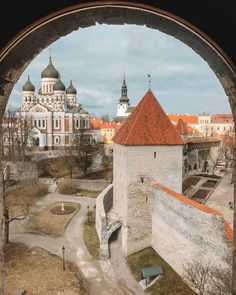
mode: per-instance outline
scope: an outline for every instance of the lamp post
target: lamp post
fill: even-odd
[[[88,209],[87,216],[87,221],[89,224],[89,206],[88,204],[87,209]]]
[[[63,270],[65,270],[65,254],[64,256],[65,252],[65,248],[63,244],[62,251],[63,265]]]

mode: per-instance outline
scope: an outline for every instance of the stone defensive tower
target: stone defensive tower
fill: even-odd
[[[151,183],[159,182],[173,190],[180,193],[182,192],[182,165],[183,141],[154,95],[150,88],[133,112],[116,134],[113,140],[114,143],[113,148],[113,207],[122,219],[122,227],[121,231],[122,239],[122,248],[126,256],[146,247],[151,245],[152,231],[152,200]]]

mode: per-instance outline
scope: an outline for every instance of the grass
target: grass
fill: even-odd
[[[40,160],[37,164],[38,165],[39,177],[63,177],[69,175],[69,170],[67,167],[67,161],[66,157],[61,157],[63,156],[59,157]],[[81,174],[80,169],[75,167],[74,167],[73,171],[73,175],[80,176]]]
[[[157,265],[162,266],[165,272],[164,276],[157,281],[153,286],[148,289],[148,294],[155,295],[196,295],[185,283],[181,277],[173,270],[169,264],[158,255],[152,247],[148,247],[144,249],[133,254],[127,257],[127,261],[134,276],[137,281],[140,281],[140,268],[142,268]]]
[[[109,181],[111,181],[113,177],[113,168],[107,168],[109,169],[105,169],[89,173],[89,174],[79,177],[79,178],[84,179],[82,178],[89,179],[105,179]]]
[[[7,192],[6,199],[6,201],[10,211],[10,215],[13,216],[21,215],[25,209],[26,207],[30,206],[34,203],[41,197],[47,194],[48,192],[48,186],[38,181],[34,180],[35,181],[28,181],[23,187]]]
[[[23,244],[12,244],[7,245],[5,250],[6,258],[6,295],[13,295],[17,288],[24,288],[27,292],[27,294],[36,295],[48,294],[53,295],[65,294],[70,295],[83,295],[88,294],[86,293],[83,279],[78,269],[73,264],[66,264],[66,270],[62,270],[62,260],[60,257],[51,254],[39,247],[32,247],[30,248]]]
[[[200,178],[198,177],[191,176],[184,180],[183,185],[183,192],[184,192],[190,188],[192,186],[196,185],[200,180]]]
[[[102,192],[100,191],[94,191],[82,189],[78,189],[77,192],[81,193],[82,197],[91,197],[95,198]]]
[[[99,257],[99,247],[100,245],[99,240],[95,226],[95,211],[92,211],[92,212],[89,217],[89,223],[87,220],[84,224],[83,236],[86,247],[90,254],[93,258],[98,259]]]
[[[77,186],[76,184],[73,180],[67,179],[65,180],[59,185],[59,190],[58,188],[59,193],[69,195],[73,195],[77,190]]]
[[[44,210],[36,214],[32,214],[30,217],[28,225],[30,231],[43,233],[44,234],[52,236],[61,236],[65,231],[67,227],[74,215],[78,213],[80,209],[80,204],[72,202],[64,202],[65,209],[67,206],[76,208],[76,210],[70,214],[66,214],[60,215],[54,214],[50,211],[54,208],[58,206],[61,206],[61,203],[55,203],[51,205]]]

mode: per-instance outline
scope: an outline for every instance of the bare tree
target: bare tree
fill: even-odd
[[[209,263],[205,265],[201,263],[203,262],[197,261],[192,261],[194,262],[188,264],[184,266],[185,278],[189,285],[201,295],[203,295],[207,294],[208,287],[207,284],[209,281],[211,277],[210,268],[210,263]]]
[[[32,130],[33,126],[32,122],[32,118],[28,116],[22,116],[19,112],[17,113],[13,108],[8,108],[5,113],[2,126],[3,130],[3,135],[1,138],[2,142],[2,146],[6,148],[7,156],[8,161],[19,160],[25,160],[26,156],[26,149],[31,139],[32,135]]]
[[[90,135],[86,134],[86,129],[81,129],[75,133],[73,138],[71,140],[70,144],[66,147],[65,148],[65,157],[66,165],[68,168],[70,175],[71,179],[73,175],[73,168],[76,167],[80,168],[84,175],[87,175],[88,171],[88,170],[91,166],[94,158],[98,152],[102,152],[104,148],[103,144],[95,141],[91,139]]]
[[[12,221],[17,220],[21,220],[25,219],[28,215],[29,214],[30,204],[23,197],[12,200],[11,198],[8,198],[8,193],[6,192],[6,188],[3,184],[4,189],[3,190],[3,207],[4,227],[4,244],[8,244],[9,242],[9,226]]]
[[[232,259],[229,259],[229,267],[224,268],[220,268],[215,266],[212,266],[210,262],[206,263],[199,260],[196,260],[183,266],[184,270],[184,277],[188,284],[200,295],[232,295],[232,287],[231,283],[232,279]]]

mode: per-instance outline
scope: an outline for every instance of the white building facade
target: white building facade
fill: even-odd
[[[32,144],[42,149],[50,149],[62,147],[70,144],[71,138],[82,129],[86,130],[90,128],[90,114],[83,109],[82,105],[77,102],[77,91],[71,81],[67,89],[60,79],[60,75],[53,65],[51,57],[50,56],[48,66],[41,72],[41,86],[36,95],[35,88],[31,82],[29,76],[27,81],[22,88],[23,94],[21,107],[17,110],[17,116],[26,117],[32,120],[32,124],[34,127],[32,131],[31,140]]]

